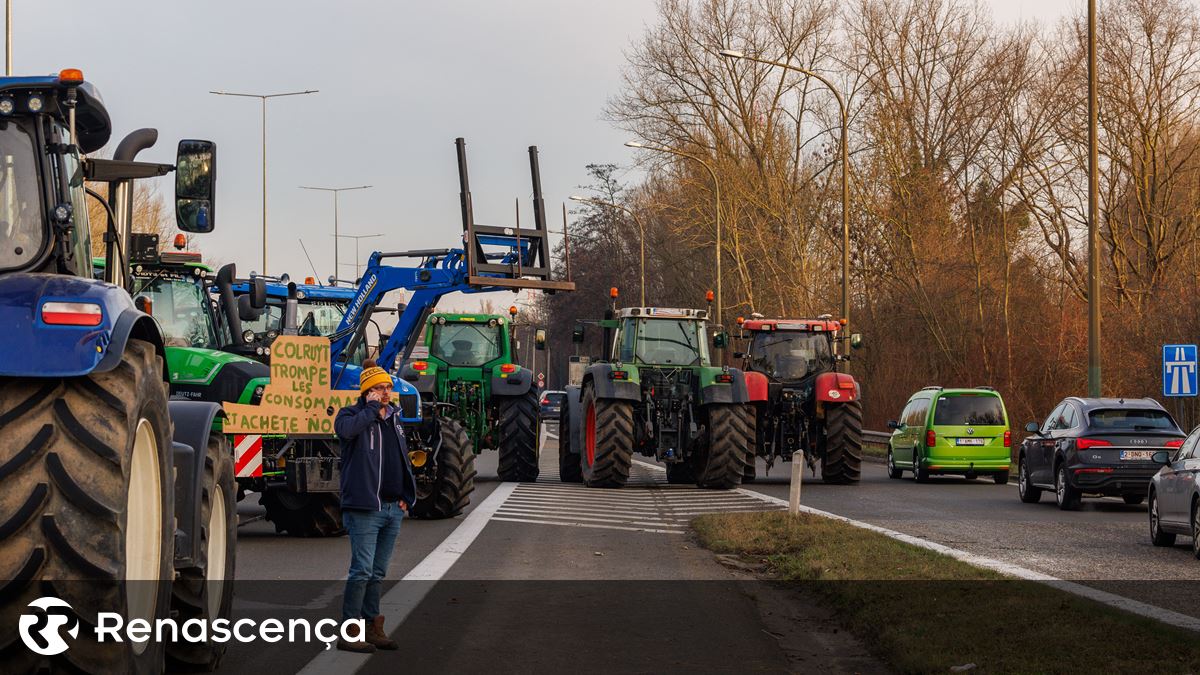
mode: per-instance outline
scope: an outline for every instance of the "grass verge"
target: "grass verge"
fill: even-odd
[[[714,514],[702,516],[692,522],[703,546],[717,553],[739,555],[744,561],[765,563],[770,579],[801,584],[833,608],[838,619],[878,655],[901,672],[946,672],[956,665],[975,664],[977,672],[1062,673],[1095,672],[1200,672],[1200,641],[1195,634],[1120,611],[1035,582],[1017,580],[838,521],[803,514],[796,518],[780,512]]]

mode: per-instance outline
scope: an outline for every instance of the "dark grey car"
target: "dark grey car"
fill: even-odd
[[[1190,433],[1181,446],[1151,480],[1149,491],[1149,517],[1152,543],[1156,546],[1173,546],[1177,535],[1191,536],[1193,554],[1200,559],[1200,426]]]
[[[1145,499],[1151,478],[1162,466],[1155,458],[1157,452],[1174,452],[1182,442],[1184,435],[1168,412],[1154,399],[1085,398],[1069,397],[1060,403],[1041,426],[1031,422],[1025,429],[1032,435],[1025,438],[1018,451],[1018,490],[1021,500],[1028,503],[1038,502],[1043,490],[1053,491],[1059,508],[1068,510],[1078,508],[1082,496],[1120,496],[1128,504],[1139,504]]]

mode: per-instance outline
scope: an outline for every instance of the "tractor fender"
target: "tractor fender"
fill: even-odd
[[[814,385],[814,390],[817,401],[827,403],[842,403],[859,400],[861,395],[859,384],[853,376],[844,373],[828,372],[817,375]]]
[[[493,396],[515,396],[527,393],[533,384],[533,373],[530,369],[519,367],[515,372],[507,374],[500,371],[501,365],[493,367],[491,379],[491,392]]]
[[[750,371],[743,371],[747,392],[748,401],[753,402],[764,402],[769,400],[769,382],[767,377],[761,373]]]
[[[635,379],[625,380],[613,380],[610,375],[616,368],[610,363],[599,363],[591,366],[585,372],[583,383],[592,383],[598,399],[616,399],[637,402],[642,401],[641,384]],[[621,370],[630,371],[636,379],[636,372],[629,366],[623,366]]]
[[[700,403],[704,405],[713,404],[746,403],[750,402],[745,374],[741,369],[730,368],[727,373],[732,376],[732,382],[726,383],[715,383],[702,387],[700,393]]]
[[[0,325],[12,328],[5,336],[5,349],[0,352],[0,377],[72,377],[113,370],[120,362],[130,335],[153,344],[159,356],[164,356],[162,340],[157,326],[151,318],[135,309],[131,296],[119,287],[93,279],[53,274],[14,273],[0,276]],[[45,323],[42,314],[44,304],[49,302],[80,303],[100,307],[100,314],[94,325],[76,325],[69,323]]]
[[[402,366],[400,377],[415,386],[418,392],[423,396],[431,398],[436,395],[438,364],[427,362],[427,367],[423,370],[419,371],[415,369],[410,361]]]
[[[174,427],[173,446],[175,473],[174,496],[176,520],[174,564],[176,568],[193,567],[199,563],[201,546],[201,504],[207,449],[214,422],[222,414],[221,406],[215,403],[178,400],[168,401],[169,413]]]
[[[569,434],[570,441],[569,446],[576,455],[583,446],[582,427],[582,388],[577,385],[569,385],[565,387],[566,399],[564,403],[567,407],[567,429],[560,431],[560,435]]]

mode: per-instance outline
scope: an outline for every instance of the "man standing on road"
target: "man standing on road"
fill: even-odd
[[[399,645],[387,635],[379,608],[381,588],[402,522],[416,497],[414,473],[409,461],[404,433],[399,421],[398,408],[391,405],[392,381],[390,375],[371,360],[365,360],[360,378],[360,398],[355,404],[340,410],[335,420],[335,431],[340,440],[341,456],[340,494],[343,523],[348,532],[351,546],[351,561],[344,595],[343,620],[364,619],[366,623],[365,641],[351,642],[339,640],[338,649],[371,654],[377,649],[395,650]]]

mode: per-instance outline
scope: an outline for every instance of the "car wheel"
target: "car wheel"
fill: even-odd
[[[1159,508],[1159,503],[1155,493],[1151,492],[1149,496],[1149,515],[1151,538],[1153,546],[1165,547],[1174,546],[1177,535],[1161,531]]]
[[[1019,458],[1018,475],[1018,490],[1021,501],[1025,503],[1036,503],[1040,501],[1042,493],[1041,489],[1036,487],[1031,484],[1028,472],[1028,466],[1023,455]]]
[[[1192,551],[1195,558],[1200,559],[1200,508],[1198,508],[1196,503],[1193,503],[1192,510],[1191,524],[1192,542]]]
[[[1000,485],[1007,485],[1009,478],[1009,471],[1002,471],[993,474],[992,477],[995,484]]]
[[[1123,494],[1122,497],[1125,504],[1130,505],[1138,505],[1142,503],[1145,499],[1145,495],[1137,494]]]
[[[1078,491],[1070,485],[1067,479],[1067,475],[1065,465],[1060,463],[1056,473],[1056,480],[1055,484],[1057,504],[1061,510],[1074,510],[1078,508],[1080,504],[1080,495]]]
[[[894,461],[894,457],[892,452],[889,448],[887,455],[887,467],[889,478],[894,479],[902,478],[903,470],[896,467]]]

